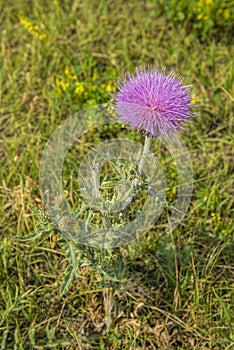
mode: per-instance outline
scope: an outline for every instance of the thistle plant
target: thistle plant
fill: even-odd
[[[192,111],[192,98],[190,86],[183,83],[182,77],[177,79],[175,73],[171,71],[167,76],[164,71],[160,71],[156,68],[136,69],[136,75],[127,74],[115,84],[118,90],[114,96],[114,107],[117,113],[119,121],[123,122],[130,128],[145,133],[145,142],[143,147],[139,149],[135,162],[130,164],[131,156],[128,161],[123,161],[120,157],[115,159],[106,153],[99,150],[100,155],[108,162],[110,167],[117,175],[113,179],[106,173],[101,182],[101,163],[95,159],[90,164],[89,169],[91,174],[90,178],[80,176],[82,184],[84,203],[74,212],[60,211],[63,199],[58,196],[53,204],[39,210],[32,208],[33,212],[38,216],[37,230],[26,237],[16,237],[17,241],[29,241],[39,238],[43,234],[57,234],[60,242],[66,254],[67,266],[60,292],[61,296],[67,292],[73,281],[80,278],[83,267],[89,267],[91,273],[95,273],[98,278],[97,282],[103,289],[103,302],[105,313],[103,324],[107,333],[113,325],[118,315],[118,309],[115,297],[120,292],[125,280],[123,236],[128,232],[132,233],[131,239],[137,239],[137,224],[128,226],[128,231],[125,230],[129,218],[137,208],[129,204],[137,195],[138,190],[143,192],[148,185],[150,191],[156,193],[156,198],[160,200],[160,193],[157,193],[157,187],[147,182],[144,175],[145,170],[153,161],[150,149],[154,137],[169,137],[183,127],[186,122],[191,121]],[[100,244],[91,245],[83,244],[74,238],[78,236],[91,237],[92,242],[93,231],[100,236]],[[155,207],[160,206],[158,201],[154,201],[146,209],[151,212],[148,216],[154,216]],[[147,217],[142,215],[143,226],[148,227]],[[96,236],[95,243],[99,242]],[[115,188],[109,193],[111,187]],[[95,228],[92,232],[91,227]]]
[[[155,67],[145,69],[137,69],[134,77],[130,73],[126,73],[124,78],[118,82],[117,86],[119,90],[116,95],[115,105],[121,121],[128,124],[130,128],[137,129],[138,132],[142,130],[150,137],[161,136],[168,136],[182,128],[187,121],[189,121],[192,113],[191,106],[191,86],[183,83],[184,77],[177,78],[174,71],[170,71],[168,75],[161,72]]]

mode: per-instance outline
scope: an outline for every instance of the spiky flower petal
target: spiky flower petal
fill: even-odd
[[[130,73],[126,73],[125,77],[117,83],[118,91],[114,97],[116,110],[120,121],[125,123],[131,128],[139,131],[144,130],[147,135],[152,137],[157,136],[169,135],[173,132],[178,131],[186,122],[191,120],[192,111],[191,106],[191,85],[183,84],[183,78],[177,78],[175,72],[171,71],[166,76],[165,70],[160,71],[155,67],[147,69],[136,69],[136,75],[131,75]]]

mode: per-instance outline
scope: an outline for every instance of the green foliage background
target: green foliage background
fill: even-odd
[[[1,349],[78,349],[85,344],[87,349],[232,349],[234,338],[233,305],[234,301],[233,184],[233,63],[234,52],[232,36],[233,22],[233,1],[117,1],[47,1],[2,1],[1,24],[1,47],[2,69],[1,75],[0,164],[0,343]],[[102,289],[96,286],[97,276],[89,274],[88,266],[81,270],[81,276],[63,298],[58,295],[67,264],[64,253],[55,236],[44,236],[32,243],[15,243],[13,238],[34,232],[37,221],[29,206],[41,207],[39,188],[39,166],[41,154],[49,136],[62,121],[79,109],[109,101],[109,93],[115,91],[114,80],[127,70],[134,72],[135,66],[153,64],[175,70],[195,86],[199,105],[199,115],[183,136],[192,158],[195,178],[193,199],[183,223],[169,236],[163,232],[167,212],[154,229],[137,242],[122,248],[125,258],[127,279],[123,293],[117,298],[121,315],[114,329],[107,335],[97,331],[98,325],[103,316],[102,301]],[[91,130],[79,142],[77,163],[88,150],[102,140],[118,136],[131,138],[143,141],[143,137],[116,125],[111,128],[107,127]],[[176,172],[166,150],[162,150],[160,161],[172,187],[176,185]],[[64,172],[67,177],[66,189],[69,201],[75,200],[69,195],[77,182],[65,166]],[[172,194],[168,193],[168,198],[173,199]],[[138,203],[143,204],[144,197]]]

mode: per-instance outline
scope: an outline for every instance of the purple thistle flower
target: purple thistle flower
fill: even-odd
[[[176,78],[175,71],[170,71],[168,75],[164,74],[165,69],[162,73],[155,67],[147,69],[136,69],[136,75],[131,75],[128,71],[123,80],[120,80],[117,84],[118,91],[114,97],[116,110],[119,117],[119,121],[126,123],[131,129],[144,130],[147,135],[152,137],[157,136],[169,135],[178,130],[185,122],[189,121],[192,113],[191,108],[191,94],[190,89],[191,85],[182,84],[184,78]]]

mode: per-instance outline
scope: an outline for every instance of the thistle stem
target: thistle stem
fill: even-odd
[[[139,162],[136,176],[127,192],[118,200],[123,201],[128,201],[128,199],[135,190],[137,187],[140,180],[141,175],[145,165],[147,157],[149,153],[152,142],[152,138],[146,136],[143,150],[140,161]]]
[[[113,288],[105,287],[103,289],[103,301],[105,313],[104,322],[106,329],[105,331],[108,333],[116,317],[116,304],[114,296],[114,292],[115,292]],[[99,164],[95,163],[91,165],[92,178],[93,182],[93,194],[95,198],[100,198],[99,188],[100,184],[100,179]],[[105,211],[100,211],[102,218],[103,226],[106,228],[110,228],[111,224],[109,219]]]
[[[100,198],[99,188],[100,184],[100,172],[99,163],[93,163],[91,166],[92,179],[93,183],[93,194],[94,198]],[[111,224],[110,225],[110,221],[108,217],[104,211],[100,211],[102,217],[102,221],[105,228],[109,228]]]
[[[100,198],[99,190],[100,182],[100,176],[99,163],[93,163],[91,166],[92,179],[93,183],[93,194],[95,198]]]
[[[146,136],[143,150],[141,158],[138,166],[138,170],[137,175],[138,181],[139,183],[139,179],[142,173],[143,169],[144,168],[147,156],[149,153],[152,142],[152,138]]]

